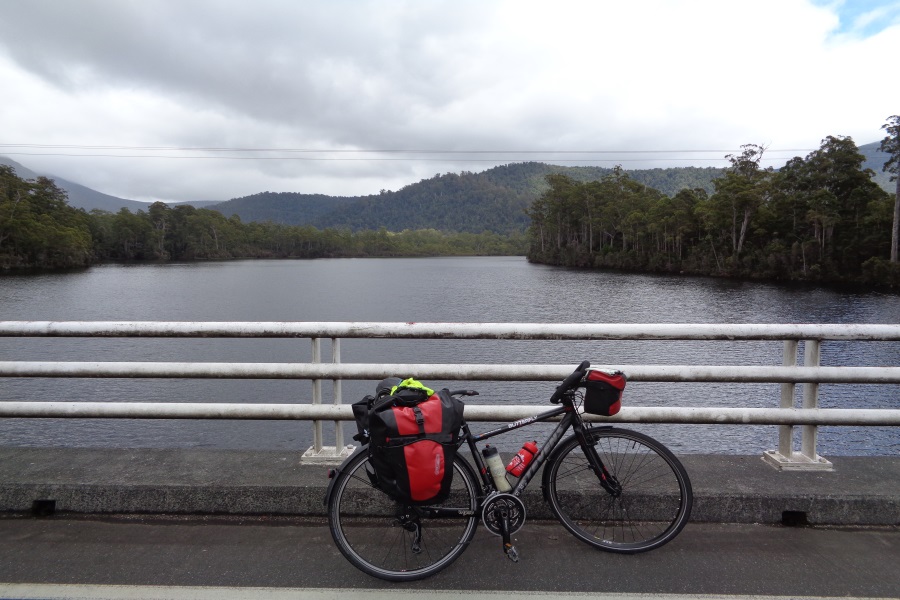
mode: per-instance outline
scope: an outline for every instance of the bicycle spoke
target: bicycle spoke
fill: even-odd
[[[332,534],[338,547],[351,563],[367,573],[386,580],[399,581],[424,578],[451,563],[465,548],[475,531],[476,484],[474,475],[463,466],[460,457],[454,464],[453,492],[448,502],[458,507],[457,512],[442,512],[440,517],[428,518],[428,511],[403,506],[391,500],[373,484],[366,472],[367,457],[361,454],[350,462],[339,475],[329,505],[329,522]],[[463,509],[470,511],[472,516],[461,516]],[[418,553],[413,549],[418,542]]]
[[[606,428],[590,431],[594,449],[603,465],[619,486],[616,494],[609,493],[601,486],[577,440],[571,437],[549,468],[551,506],[563,524],[579,539],[603,549],[622,552],[635,552],[650,549],[666,543],[681,530],[690,513],[689,483],[682,467],[670,453],[650,438],[635,432]]]

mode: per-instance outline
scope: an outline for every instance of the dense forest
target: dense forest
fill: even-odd
[[[89,265],[93,260],[93,243],[88,216],[84,211],[72,208],[67,203],[66,193],[51,180],[44,177],[26,181],[16,176],[12,168],[0,164],[0,269],[6,270],[14,268],[69,268]]]
[[[124,208],[116,213],[95,210],[90,212],[68,206],[65,193],[49,179],[22,180],[10,167],[0,165],[0,271],[83,267],[97,262],[112,261],[225,259],[234,258],[307,258],[356,256],[523,255],[526,245],[524,233],[505,236],[494,233],[448,233],[431,229],[390,232],[385,229],[352,232],[347,229],[319,229],[309,226],[294,226],[272,223],[243,223],[238,216],[225,217],[221,212],[184,205],[172,207],[160,202],[133,213]]]
[[[548,176],[550,187],[530,208],[529,259],[534,262],[579,267],[602,267],[658,272],[900,286],[900,269],[896,262],[889,262],[894,199],[872,180],[872,171],[862,168],[865,158],[850,138],[829,136],[819,148],[804,158],[796,157],[778,171],[760,166],[765,148],[755,145],[743,145],[741,155],[729,155],[730,166],[714,181],[712,193],[704,189],[684,189],[671,196],[639,182],[620,169],[596,181],[581,183],[561,174]]]

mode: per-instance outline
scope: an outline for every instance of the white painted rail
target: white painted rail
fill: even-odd
[[[199,403],[41,402],[25,402],[9,401],[0,404],[0,416],[26,418],[68,417],[81,418],[202,419],[316,420],[353,420],[350,405]],[[817,409],[669,407],[623,407],[618,415],[611,417],[602,417],[585,414],[584,419],[593,422],[630,423],[732,424],[737,425],[900,425],[900,410],[870,409]],[[468,404],[465,411],[466,419],[472,421],[512,421],[535,414],[537,408],[532,405],[515,405],[493,406]]]
[[[123,362],[58,362],[0,361],[0,377],[50,377],[256,379],[325,379],[378,380],[399,373],[415,373],[421,378],[452,380],[533,381],[559,381],[572,372],[573,366],[539,365],[413,364],[357,364],[241,363]],[[900,367],[815,367],[620,365],[607,364],[594,366],[623,370],[631,381],[685,382],[828,383],[900,383]]]
[[[376,380],[401,372],[416,373],[418,377],[446,380],[558,381],[570,373],[573,365],[377,364],[341,363],[339,341],[343,338],[554,340],[778,340],[785,343],[782,366],[654,365],[602,365],[626,371],[630,381],[682,382],[772,382],[782,384],[781,408],[769,408],[624,407],[620,414],[608,419],[587,417],[608,422],[630,422],[780,425],[778,450],[767,453],[767,458],[782,468],[829,466],[816,452],[816,427],[822,425],[900,425],[900,409],[818,409],[818,385],[824,383],[900,384],[900,366],[824,367],[819,365],[820,345],[827,340],[900,341],[900,325],[838,324],[592,324],[311,322],[220,322],[0,321],[0,337],[298,338],[310,338],[314,346],[312,363],[100,362],[0,361],[0,377],[196,378],[257,379],[307,379],[313,381],[313,404],[121,403],[0,401],[0,417],[275,419],[307,419],[316,422],[314,453],[321,453],[321,420],[341,421],[352,418],[349,406],[341,404],[340,382],[345,379]],[[469,406],[465,415],[472,421],[516,420],[534,413],[534,406]],[[321,382],[333,380],[334,405],[322,403]],[[323,362],[320,341],[332,339],[332,362]],[[792,427],[802,426],[801,451],[792,449]],[[796,384],[804,385],[802,407],[794,407],[794,393]],[[798,345],[804,343],[804,365],[797,365]],[[336,451],[344,446],[337,426]]]
[[[118,322],[95,321],[89,322],[63,321],[0,321],[0,336],[29,337],[179,337],[364,338],[473,339],[645,340],[845,340],[900,341],[900,325],[874,324],[580,324],[496,323],[430,323],[340,322],[150,322],[140,321]]]

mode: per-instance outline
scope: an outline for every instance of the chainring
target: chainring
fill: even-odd
[[[526,511],[524,503],[518,497],[508,493],[500,493],[490,496],[485,502],[482,509],[482,521],[487,530],[498,536],[502,535],[499,512],[505,509],[507,516],[510,536],[519,531],[526,521]]]

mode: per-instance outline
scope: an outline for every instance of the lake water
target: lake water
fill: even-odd
[[[266,260],[156,265],[106,265],[75,273],[1,277],[0,282],[0,320],[305,321],[628,323],[900,323],[900,297],[891,294],[851,292],[804,286],[573,270],[528,264],[522,257],[481,257],[475,258],[361,259],[270,261]],[[342,362],[576,364],[585,358],[596,364],[664,364],[781,365],[782,342],[690,342],[672,341],[610,342],[411,340],[342,340]],[[310,423],[253,421],[7,419],[0,421],[0,444],[8,446],[254,448],[303,450],[311,444]],[[304,381],[56,379],[0,378],[0,400],[179,402],[309,402],[311,385]],[[0,360],[264,362],[309,361],[310,340],[56,339],[0,339]],[[635,406],[732,406],[778,407],[780,392],[777,384],[632,383],[627,387],[624,402]],[[678,452],[756,454],[777,446],[777,427],[639,425],[631,427],[652,434]],[[823,455],[895,455],[900,449],[900,429],[826,427],[819,430],[819,452]],[[840,366],[895,366],[900,364],[900,343],[827,342],[822,345],[822,364]],[[819,392],[822,407],[900,408],[900,385],[822,385]],[[483,394],[470,402],[544,405],[554,385],[547,382],[472,382]],[[373,382],[344,382],[344,402],[351,402],[372,390]],[[510,449],[529,435],[525,430],[508,435]],[[348,437],[354,426],[344,425]]]

